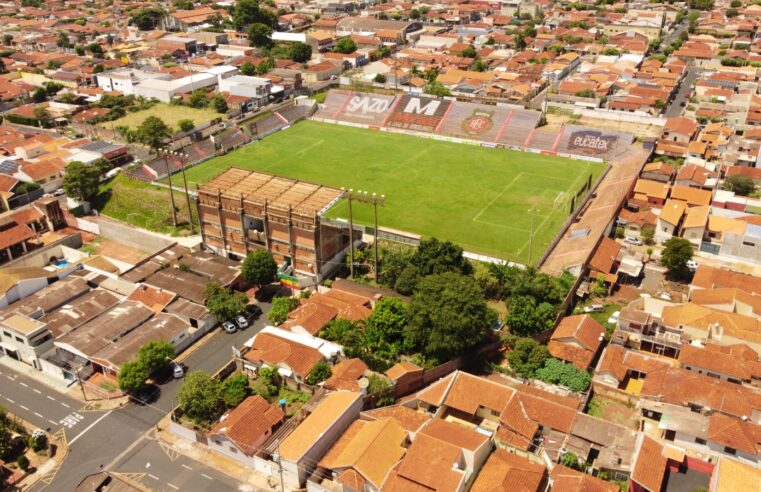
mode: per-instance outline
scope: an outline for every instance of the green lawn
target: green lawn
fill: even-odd
[[[569,196],[577,191],[591,173],[596,180],[604,165],[522,152],[435,141],[417,137],[309,121],[304,121],[253,144],[190,169],[186,175],[193,184],[208,181],[230,166],[252,169],[333,186],[357,189],[386,195],[386,206],[378,211],[381,226],[454,241],[469,251],[523,262],[527,262],[531,225],[531,208],[535,208],[532,262],[538,258],[551,241],[568,215],[568,203],[555,207],[556,198],[562,192]],[[356,222],[372,224],[372,207],[359,204],[353,208]],[[339,203],[328,212],[329,216],[346,218],[348,209],[346,203]]]
[[[191,119],[196,125],[208,122],[217,118],[224,118],[224,115],[218,113],[212,109],[198,109],[184,106],[159,103],[146,110],[139,111],[132,113],[128,113],[123,117],[113,121],[103,123],[102,125],[109,129],[121,126],[127,126],[135,130],[141,124],[143,120],[151,116],[157,116],[176,131],[179,131],[178,121],[182,119]]]
[[[119,174],[114,178],[101,184],[99,194],[92,200],[92,206],[102,214],[145,229],[172,235],[179,235],[189,233],[187,200],[184,193],[175,191],[175,203],[178,209],[178,217],[179,227],[175,228],[172,223],[171,203],[168,189],[133,180]],[[195,224],[198,224],[196,205],[191,199],[191,206]],[[173,185],[178,186],[178,180],[173,180]],[[195,233],[199,232],[196,226]]]

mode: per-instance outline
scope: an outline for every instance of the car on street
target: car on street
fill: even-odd
[[[53,196],[57,197],[60,196],[64,195],[65,192],[63,188],[59,188],[53,192]]]
[[[225,321],[222,325],[223,329],[228,333],[234,333],[238,330],[236,326],[233,322],[229,321]]]
[[[696,271],[699,265],[697,261],[693,260],[688,260],[686,263],[688,270],[692,271]]]
[[[634,237],[628,236],[624,238],[624,242],[625,242],[632,245],[640,246],[644,243],[639,239]]]
[[[260,316],[263,312],[261,308],[258,305],[254,304],[250,304],[246,306],[246,310],[252,319],[253,318]]]
[[[604,310],[604,306],[601,304],[591,304],[593,305],[585,306],[582,310],[586,313],[598,312],[602,312]]]
[[[173,377],[176,379],[180,379],[185,376],[185,371],[183,366],[181,364],[177,363],[173,363]]]
[[[242,315],[240,315],[235,318],[235,322],[238,328],[242,330],[243,329],[247,328],[249,325],[247,319]]]

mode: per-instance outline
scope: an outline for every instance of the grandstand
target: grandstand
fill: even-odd
[[[330,91],[325,101],[315,114],[315,119],[326,121],[340,121],[372,127],[384,127],[415,132],[431,133],[469,140],[481,141],[518,149],[538,150],[543,152],[610,160],[625,150],[634,141],[631,134],[604,131],[571,125],[559,129],[537,128],[542,113],[536,111],[411,95],[407,94],[399,96],[359,93],[344,91]]]
[[[234,127],[227,130],[220,135],[215,136],[215,142],[219,144],[223,152],[229,150],[236,148],[241,145],[245,144],[249,139],[241,129]]]
[[[277,116],[274,112],[261,118],[248,125],[251,135],[261,137],[278,130],[287,125],[287,123],[284,118]]]
[[[437,133],[466,139],[472,139],[490,142],[494,142],[505,125],[511,118],[512,109],[496,106],[487,106],[464,102],[456,102],[447,116],[437,129]]]
[[[334,114],[334,119],[338,119],[344,121],[372,126],[382,126],[396,98],[392,96],[377,94],[345,93],[341,93],[342,98],[339,108]]]
[[[290,124],[303,118],[308,117],[311,113],[313,106],[294,105],[276,111],[276,115],[277,114],[289,124]]]
[[[391,113],[387,118],[384,126],[406,130],[430,133],[435,133],[439,125],[446,116],[452,104],[452,101],[432,98],[407,95],[406,94],[396,99],[392,108]]]

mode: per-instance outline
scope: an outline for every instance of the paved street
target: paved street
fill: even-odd
[[[192,492],[210,490],[254,490],[230,477],[215,471],[191,459],[163,451],[159,443],[148,436],[157,424],[176,403],[176,395],[182,380],[172,380],[159,386],[159,393],[154,401],[141,405],[133,403],[114,411],[82,411],[85,405],[3,365],[0,369],[1,388],[0,404],[31,423],[54,432],[63,427],[69,446],[69,453],[60,468],[35,485],[31,491],[70,491],[87,475],[103,469],[129,474],[133,479],[137,477],[146,486],[154,490],[188,490]],[[247,330],[229,334],[218,328],[211,337],[183,360],[189,371],[200,370],[214,373],[232,358],[232,345],[239,346],[265,326],[269,304],[261,304],[264,312]]]
[[[153,490],[171,492],[179,490],[192,492],[215,491],[233,491],[254,490],[253,487],[246,487],[239,483],[231,477],[182,455],[151,438],[143,437],[137,445],[110,467],[112,471],[126,475]]]
[[[681,105],[682,102],[687,103],[688,95],[692,89],[692,85],[702,70],[696,67],[687,67],[687,73],[679,88],[677,94],[672,101],[672,102],[666,111],[665,116],[669,118],[675,117],[680,115],[684,109]]]

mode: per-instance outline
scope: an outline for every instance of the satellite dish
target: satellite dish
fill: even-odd
[[[369,384],[369,382],[368,378],[364,377],[363,377],[358,380],[358,384],[359,388],[364,389],[368,388]]]

